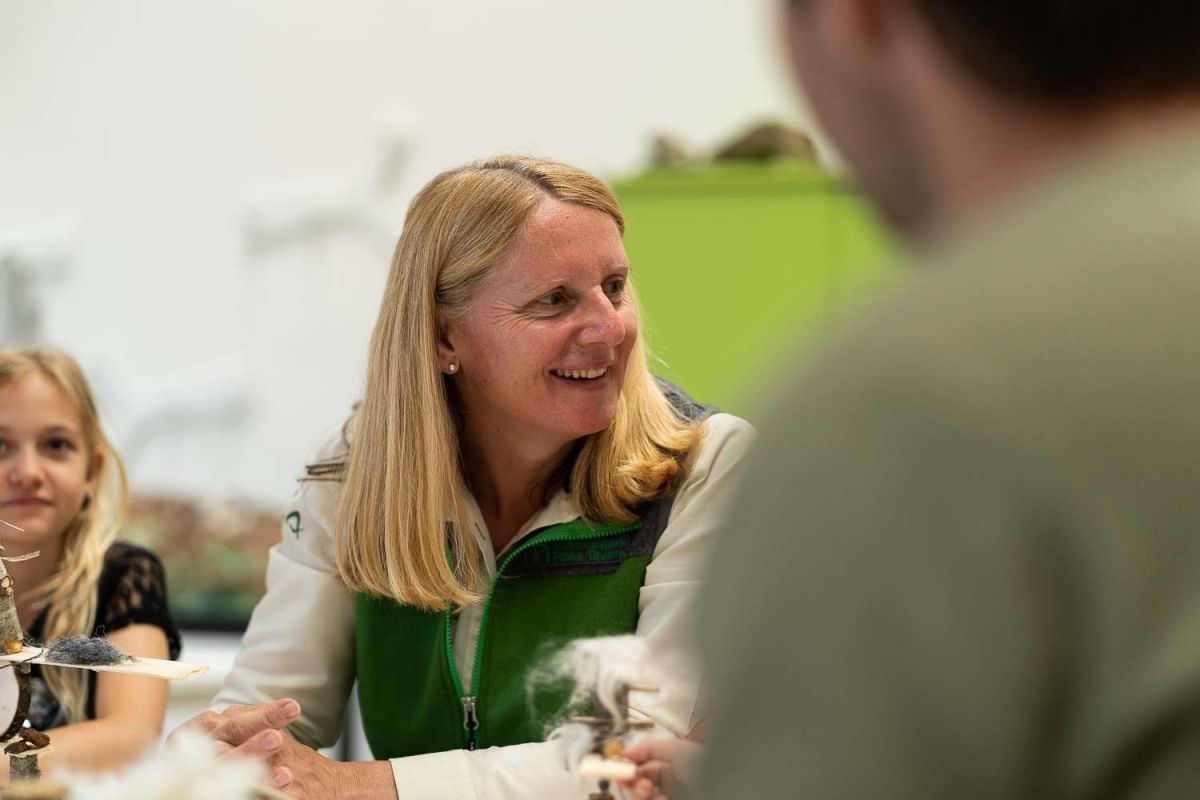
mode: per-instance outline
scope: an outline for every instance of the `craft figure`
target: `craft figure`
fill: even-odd
[[[589,796],[590,800],[612,800],[610,789],[612,780],[632,780],[636,775],[636,764],[623,757],[629,736],[638,731],[651,729],[655,724],[649,720],[629,717],[628,695],[630,691],[657,692],[657,687],[634,685],[622,682],[617,685],[615,693],[615,713],[597,699],[593,716],[571,716],[568,721],[586,725],[592,733],[592,749],[582,756],[578,767],[580,776],[585,780],[597,780],[597,791]]]

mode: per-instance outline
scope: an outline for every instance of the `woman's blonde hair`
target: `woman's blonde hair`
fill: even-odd
[[[395,252],[370,347],[364,398],[347,430],[349,456],[337,525],[336,546],[339,571],[347,587],[431,611],[473,603],[484,567],[481,552],[469,536],[470,524],[462,493],[459,432],[448,386],[437,362],[440,323],[463,310],[487,274],[513,246],[533,208],[547,196],[595,209],[611,217],[623,234],[625,224],[615,197],[602,181],[580,169],[549,160],[524,156],[502,156],[441,173],[412,200]],[[644,347],[637,345],[631,355],[613,424],[581,442],[571,462],[548,478],[547,492],[566,486],[585,519],[595,522],[632,521],[641,505],[673,491],[686,473],[690,456],[701,436],[699,427],[678,418],[649,371]]]
[[[104,433],[91,389],[79,365],[66,353],[50,348],[24,349],[0,349],[0,386],[8,385],[30,374],[38,373],[53,381],[72,399],[78,409],[89,469],[98,471],[95,493],[64,530],[61,560],[52,578],[36,590],[35,607],[47,609],[42,633],[43,641],[50,642],[72,635],[92,635],[96,624],[98,583],[107,551],[116,538],[128,504],[128,487],[124,463]],[[88,689],[87,670],[42,667],[44,680],[70,721],[85,719]]]

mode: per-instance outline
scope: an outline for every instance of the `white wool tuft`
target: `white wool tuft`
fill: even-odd
[[[574,769],[584,755],[592,750],[593,744],[593,732],[586,724],[568,722],[553,730],[547,737],[547,741],[556,742],[561,750],[564,764],[570,769]]]
[[[619,717],[618,694],[620,688],[631,684],[656,686],[660,684],[659,672],[651,659],[644,638],[632,635],[575,640],[561,650],[531,676],[530,683],[531,697],[539,685],[559,683],[565,679],[574,682],[574,687],[567,705],[571,713],[577,712],[586,706],[593,698],[614,717]]]
[[[218,745],[200,732],[180,731],[174,735],[157,756],[151,751],[125,770],[98,774],[64,770],[55,775],[68,787],[68,797],[92,800],[254,800],[254,785],[265,777],[265,768],[255,760],[241,758],[218,758]]]
[[[573,688],[565,714],[585,713],[593,699],[614,716],[618,716],[618,694],[621,686],[636,685],[656,687],[662,685],[663,668],[651,658],[644,638],[628,635],[576,640],[559,651],[531,675],[527,688],[527,695],[532,709],[534,696],[544,687],[561,686],[564,681],[573,682]],[[583,755],[591,750],[594,744],[592,731],[587,725],[560,720],[561,724],[547,735],[547,740],[558,743],[565,768],[575,772]]]

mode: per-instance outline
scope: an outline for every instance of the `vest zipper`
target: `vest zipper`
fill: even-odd
[[[445,610],[444,615],[445,649],[447,656],[452,683],[463,708],[464,747],[469,750],[475,750],[477,743],[478,717],[476,711],[476,696],[466,694],[459,675],[453,651],[453,638],[452,615],[450,610]]]
[[[467,746],[467,750],[475,750],[477,745],[476,734],[479,724],[476,712],[476,696],[466,696],[461,698],[464,714],[464,728],[466,732]]]
[[[633,531],[641,525],[641,521],[617,528],[610,528],[587,535],[566,535],[541,538],[531,537],[511,552],[498,567],[495,577],[491,583],[481,616],[472,669],[470,695],[466,692],[458,672],[453,650],[453,619],[450,609],[444,612],[446,649],[452,681],[462,703],[465,735],[465,745],[468,750],[475,750],[477,745],[477,734],[480,724],[477,711],[478,693],[481,676],[482,654],[487,625],[496,588],[505,569],[513,559],[528,548],[552,542],[569,541],[583,541],[603,538]]]

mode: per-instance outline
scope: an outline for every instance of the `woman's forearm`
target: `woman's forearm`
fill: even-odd
[[[375,761],[373,762],[348,762],[342,765],[344,768],[342,786],[338,795],[338,800],[397,800],[398,796],[391,767],[389,761]]]
[[[64,766],[90,770],[113,769],[126,765],[156,744],[160,733],[160,726],[130,720],[113,719],[83,721],[48,731],[53,750],[39,758],[39,765],[45,772]]]

